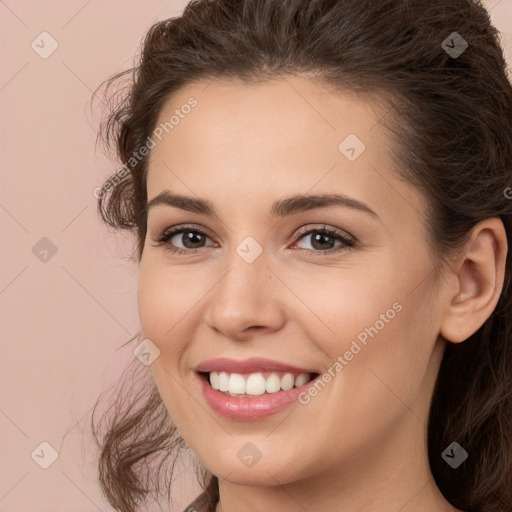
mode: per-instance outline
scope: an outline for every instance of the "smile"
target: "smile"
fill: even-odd
[[[213,371],[208,374],[208,381],[213,389],[225,393],[230,396],[259,396],[265,394],[271,394],[283,391],[287,391],[296,387],[300,387],[314,378],[314,374],[302,373],[295,375],[291,373],[277,372],[261,372],[245,374],[221,372]]]

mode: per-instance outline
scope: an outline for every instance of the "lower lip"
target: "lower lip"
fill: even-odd
[[[275,393],[256,396],[251,398],[231,396],[217,390],[213,389],[205,377],[197,373],[196,374],[199,379],[203,394],[207,402],[212,410],[223,416],[231,419],[244,420],[251,420],[268,417],[281,411],[291,404],[296,402],[300,394],[307,390],[309,386],[313,385],[317,377],[303,385],[286,391],[283,390]]]

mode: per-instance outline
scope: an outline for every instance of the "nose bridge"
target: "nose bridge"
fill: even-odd
[[[252,327],[266,328],[270,330],[278,328],[283,319],[283,314],[276,299],[275,280],[271,270],[267,267],[269,263],[263,251],[253,260],[255,246],[250,240],[240,244],[227,259],[227,269],[212,291],[212,297],[208,304],[206,319],[208,325],[230,337],[237,338],[244,336],[244,332]]]

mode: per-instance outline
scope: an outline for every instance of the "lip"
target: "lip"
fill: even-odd
[[[197,366],[195,374],[207,403],[213,411],[228,419],[250,421],[265,418],[276,414],[298,401],[299,396],[315,383],[317,379],[321,376],[318,371],[293,366],[268,359],[252,358],[241,361],[227,358],[220,358],[202,362]],[[286,391],[282,390],[275,393],[267,394],[251,397],[243,397],[231,396],[212,388],[205,373],[213,371],[225,371],[229,373],[251,373],[261,371],[276,371],[294,373],[316,373],[316,377],[301,386]]]
[[[238,373],[243,374],[261,372],[269,372],[273,371],[280,372],[287,372],[296,374],[305,373],[320,373],[315,369],[298,367],[270,359],[254,357],[242,360],[238,360],[230,358],[217,358],[201,362],[196,368],[196,372],[201,372],[224,371],[228,373]]]

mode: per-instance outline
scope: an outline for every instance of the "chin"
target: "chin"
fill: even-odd
[[[232,465],[227,464],[221,468],[211,468],[216,471],[209,470],[221,480],[225,480],[233,484],[249,486],[260,486],[269,487],[286,484],[298,479],[288,471],[282,471],[274,466],[262,466],[257,469],[256,467],[250,468],[242,468]]]
[[[279,460],[269,460],[265,461],[263,456],[251,466],[246,464],[238,459],[236,453],[234,457],[228,457],[220,455],[217,457],[208,456],[213,460],[206,460],[204,464],[207,469],[221,480],[225,480],[238,485],[263,486],[273,486],[287,484],[305,477],[299,474],[297,464],[291,457],[289,461],[277,448],[276,451],[279,455]]]

